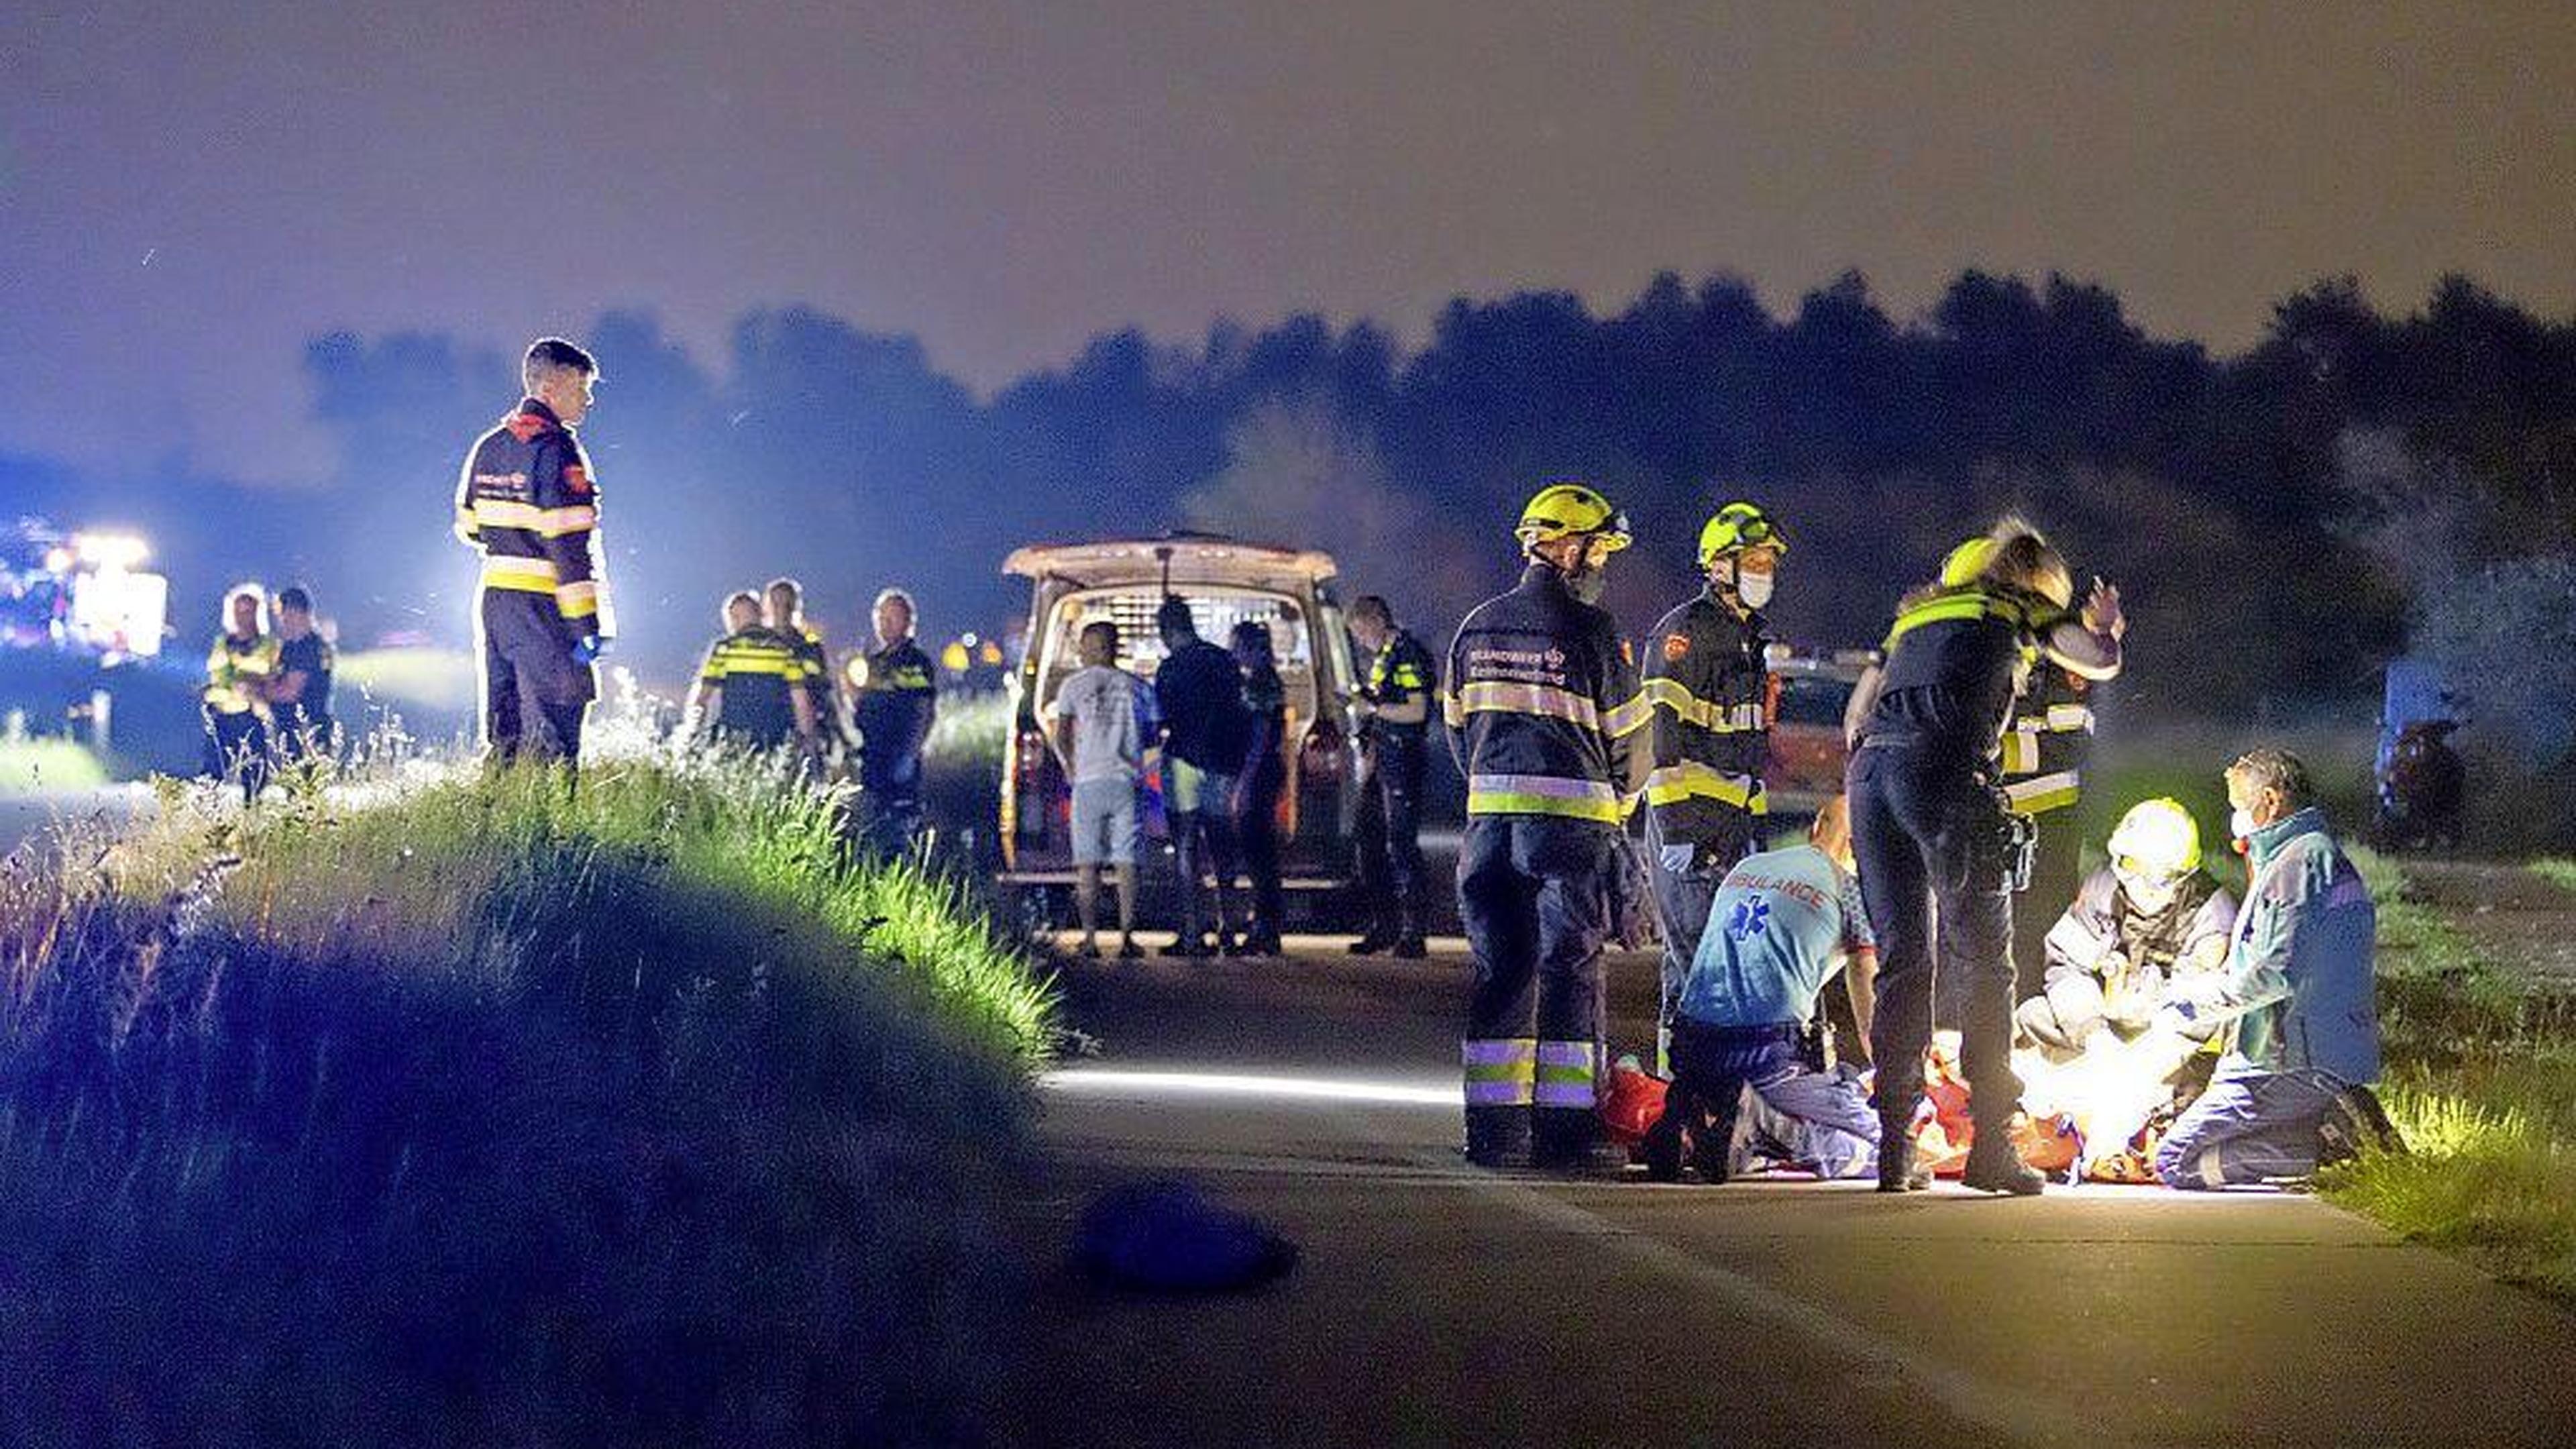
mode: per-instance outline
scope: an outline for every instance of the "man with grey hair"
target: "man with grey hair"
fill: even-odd
[[[935,718],[937,687],[933,663],[914,641],[918,618],[912,595],[900,588],[886,588],[875,599],[872,613],[877,646],[864,654],[864,673],[855,683],[852,713],[862,743],[859,773],[867,819],[862,841],[873,854],[889,857],[907,854],[920,830],[923,817],[924,750]]]
[[[2159,1026],[2177,1033],[2214,1026],[2225,1030],[2226,1049],[2210,1087],[2175,1123],[2156,1153],[2156,1173],[2168,1186],[2197,1189],[2307,1178],[2320,1164],[2352,1155],[2364,1143],[2394,1144],[2394,1133],[2369,1089],[2380,1067],[2374,992],[2375,910],[2368,888],[2329,832],[2303,763],[2285,751],[2262,747],[2239,758],[2225,773],[2234,834],[2248,845],[2249,885],[2223,970],[2211,977],[2184,980],[2159,1011]]]

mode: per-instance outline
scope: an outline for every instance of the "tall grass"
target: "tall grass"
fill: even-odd
[[[834,797],[797,791],[751,762],[637,759],[569,776],[543,771],[446,774],[294,793],[244,813],[211,791],[170,788],[158,824],[128,842],[66,841],[52,871],[13,870],[0,885],[0,1354],[13,1367],[0,1432],[10,1442],[506,1444],[923,1442],[969,1439],[992,1322],[992,1203],[1026,1122],[1028,1071],[1047,1050],[1048,991],[948,887],[900,867],[867,870],[844,859]]]
[[[2576,890],[2576,858],[2560,857],[2546,857],[2532,861],[2529,869],[2542,878],[2563,889]]]
[[[2320,1175],[2323,1194],[2413,1239],[2461,1252],[2501,1277],[2576,1299],[2576,995],[2535,986],[2498,969],[2468,935],[2436,909],[2409,897],[2396,863],[2357,849],[2354,854],[2378,899],[2381,1031],[2387,1071],[2381,1094],[2409,1149],[2402,1154],[2374,1153]]]
[[[77,741],[54,738],[0,737],[0,795],[41,793],[90,789],[106,784],[110,777],[106,762],[94,751]]]

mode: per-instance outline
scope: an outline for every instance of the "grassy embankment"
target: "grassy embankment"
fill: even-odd
[[[2521,981],[2494,965],[2458,926],[2408,895],[2396,864],[2356,850],[2380,905],[2381,1027],[2387,1074],[2380,1094],[2411,1149],[2405,1155],[2373,1155],[2322,1175],[2322,1194],[2415,1240],[2460,1253],[2506,1280],[2576,1299],[2576,996]]]
[[[951,889],[906,872],[852,869],[838,850],[828,801],[788,797],[741,766],[629,763],[586,771],[575,793],[544,773],[457,777],[270,802],[249,818],[172,787],[160,822],[130,842],[66,846],[58,870],[0,872],[0,1360],[13,1366],[0,1424],[5,1442],[256,1444],[872,1443],[964,1439],[994,1330],[995,1195],[1027,1122],[1029,1072],[1047,1048],[1049,992]]]

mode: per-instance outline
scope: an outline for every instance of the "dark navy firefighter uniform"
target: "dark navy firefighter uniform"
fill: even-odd
[[[1767,766],[1770,688],[1767,624],[1758,610],[1740,614],[1710,587],[1663,618],[1647,646],[1642,691],[1654,714],[1653,767],[1647,781],[1648,839],[1663,946],[1658,1044],[1667,1037],[1682,983],[1687,979],[1721,881],[1734,866],[1762,847],[1761,832],[1768,813],[1763,777]]]
[[[454,527],[458,537],[483,553],[477,612],[486,739],[494,758],[577,759],[586,709],[597,691],[585,641],[610,637],[614,631],[596,546],[599,501],[587,458],[572,432],[545,403],[529,397],[474,445],[459,480]]]
[[[1361,792],[1354,830],[1359,882],[1371,919],[1367,938],[1387,944],[1418,939],[1423,931],[1422,867],[1419,834],[1429,715],[1413,724],[1392,722],[1374,713],[1361,725]],[[1438,668],[1427,650],[1408,631],[1396,629],[1372,658],[1362,697],[1381,709],[1429,699],[1437,690]]]
[[[922,821],[923,752],[936,714],[936,684],[932,661],[909,637],[865,654],[865,676],[853,702],[855,724],[861,739],[860,782],[870,810],[868,832],[872,846],[888,854],[907,850]]]
[[[1931,1034],[1936,963],[1942,990],[1957,992],[1963,1059],[1979,1141],[2003,1141],[2022,1091],[2009,1060],[2016,981],[2011,950],[2014,826],[1999,780],[2001,739],[2031,669],[2041,660],[2050,633],[2071,619],[2067,611],[2037,596],[1970,583],[1918,596],[1901,609],[1890,633],[1881,686],[1861,724],[1846,776],[1855,848],[1868,915],[1881,952],[1871,1050],[1876,1065],[1875,1104],[1889,1131],[1902,1133],[1922,1094],[1923,1050]]]
[[[796,731],[792,694],[807,688],[809,666],[795,639],[758,625],[727,635],[711,646],[699,673],[702,682],[722,690],[713,732],[724,741],[757,750],[770,750],[785,745]]]
[[[1574,597],[1556,567],[1533,561],[1516,588],[1474,609],[1461,626],[1446,663],[1444,713],[1468,788],[1468,815],[1459,870],[1459,901],[1476,968],[1462,1053],[1468,1154],[1482,1164],[1509,1161],[1525,1141],[1540,1164],[1578,1157],[1598,1139],[1597,1099],[1604,1071],[1601,957],[1610,928],[1610,888],[1624,820],[1644,779],[1646,708],[1609,614]]]

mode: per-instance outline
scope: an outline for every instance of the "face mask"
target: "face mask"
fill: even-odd
[[[2232,812],[2230,822],[2231,833],[2238,839],[2250,839],[2260,827],[2255,820],[2250,810],[2240,807]]]
[[[2177,898],[2177,884],[2172,882],[2149,883],[2137,878],[2121,875],[2120,882],[2129,901],[2141,911],[2151,915],[2158,914],[2169,908]]]
[[[1736,576],[1736,592],[1739,599],[1747,608],[1759,609],[1767,605],[1773,596],[1776,576],[1769,572],[1747,572],[1739,569]]]

